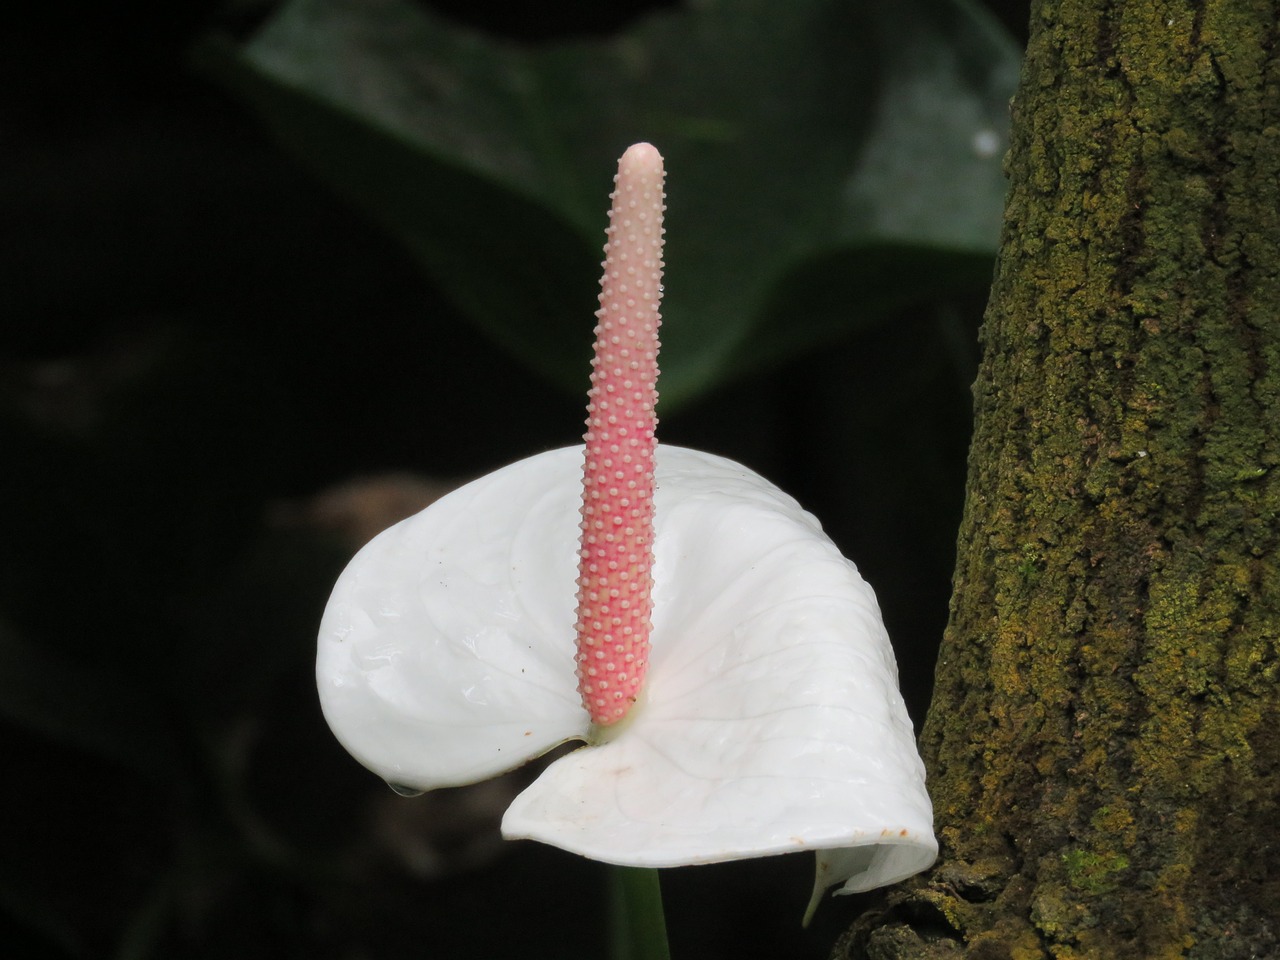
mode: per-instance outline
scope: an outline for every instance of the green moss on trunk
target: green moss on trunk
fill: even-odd
[[[1280,955],[1280,283],[1280,12],[1276,2],[1044,0],[1032,12],[1032,35],[1014,113],[1005,232],[984,329],[965,517],[960,534],[952,609],[923,743],[945,856],[931,875],[897,892],[838,947],[839,956],[1022,958],[1225,958]]]

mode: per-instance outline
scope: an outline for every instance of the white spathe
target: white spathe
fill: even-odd
[[[898,685],[893,653],[871,588],[798,503],[757,474],[731,460],[662,444],[658,447],[652,653],[643,695],[629,716],[601,740],[556,759],[511,805],[503,821],[504,836],[539,840],[602,861],[634,866],[675,866],[810,849],[819,851],[818,892],[835,883],[852,893],[903,879],[930,866],[937,852],[923,770]],[[510,770],[568,740],[588,738],[592,728],[574,677],[575,598],[582,447],[535,455],[474,481],[378,536],[354,558],[335,586],[321,626],[316,674],[324,713],[337,738],[359,761],[389,782],[425,790],[474,782]]]

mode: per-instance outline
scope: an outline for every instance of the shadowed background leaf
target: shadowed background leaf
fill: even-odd
[[[252,104],[281,139],[342,194],[399,235],[467,316],[522,360],[577,394],[585,349],[579,321],[594,285],[606,174],[626,144],[645,138],[661,146],[670,171],[667,291],[664,302],[663,407],[667,412],[747,371],[763,369],[926,297],[987,281],[1004,189],[1000,163],[1018,56],[1016,47],[977,7],[933,0],[912,0],[908,8],[809,0],[789,4],[785,14],[763,0],[722,0],[651,15],[618,37],[533,48],[491,40],[402,0],[293,0],[240,47],[212,41],[203,49],[204,66]],[[820,289],[825,276],[842,285],[839,312],[796,309],[788,319],[786,342],[754,335],[767,321],[766,304],[799,274]],[[863,268],[863,263],[891,258],[919,281],[906,286]]]

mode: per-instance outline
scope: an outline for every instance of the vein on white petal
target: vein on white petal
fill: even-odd
[[[794,771],[780,772],[776,770],[752,771],[739,766],[736,760],[720,758],[731,769],[721,773],[697,769],[676,759],[669,750],[661,748],[660,744],[664,738],[655,739],[648,736],[638,736],[655,755],[688,779],[705,782],[709,784],[756,780],[765,781],[782,779],[793,780],[799,779]],[[842,745],[796,737],[777,737],[758,741],[753,746],[755,752],[770,744],[780,744],[798,741],[807,746],[820,746],[825,754],[830,754],[832,745],[838,748]],[[806,772],[800,779],[817,783],[840,784],[856,783],[861,781]],[[750,759],[761,760],[757,751]]]

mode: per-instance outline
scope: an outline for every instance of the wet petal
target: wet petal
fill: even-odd
[[[475,782],[513,768],[567,740],[586,735],[590,722],[575,686],[573,631],[581,447],[529,458],[475,480],[379,535],[358,553],[337,581],[321,624],[316,678],[324,714],[336,736],[355,758],[388,781],[424,790]]]

